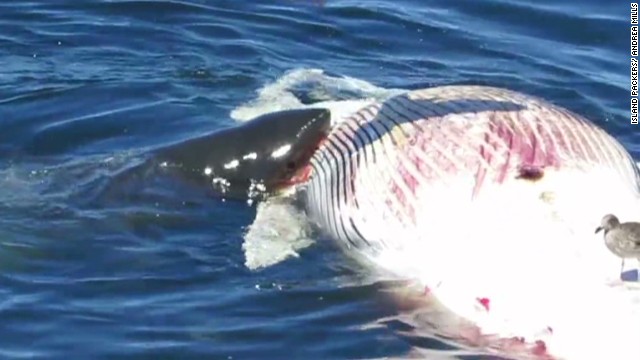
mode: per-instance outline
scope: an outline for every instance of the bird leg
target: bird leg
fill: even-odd
[[[623,272],[624,268],[625,259],[623,257],[621,263],[620,278],[622,279]]]

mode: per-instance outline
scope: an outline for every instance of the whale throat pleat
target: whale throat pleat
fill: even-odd
[[[614,171],[631,187],[637,187],[638,171],[626,150],[608,134],[582,117],[538,98],[503,89],[477,86],[449,86],[408,92],[381,103],[374,103],[361,109],[334,128],[311,159],[311,174],[306,189],[306,206],[311,218],[322,228],[351,247],[379,250],[397,246],[400,240],[418,232],[418,226],[425,221],[420,216],[422,207],[429,206],[431,193],[425,196],[425,189],[457,181],[469,185],[460,189],[470,200],[481,195],[488,185],[518,180],[534,182],[544,178],[546,170],[568,168],[584,171],[598,167],[605,167]]]

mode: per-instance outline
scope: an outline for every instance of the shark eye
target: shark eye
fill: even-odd
[[[289,161],[291,162],[288,162],[286,166],[287,166],[287,169],[292,170],[295,168],[295,163],[293,161]]]

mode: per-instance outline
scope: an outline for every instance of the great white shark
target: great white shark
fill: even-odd
[[[210,187],[217,195],[239,199],[289,199],[302,209],[310,223],[364,263],[421,282],[429,294],[468,324],[460,328],[460,338],[471,343],[486,335],[506,339],[511,346],[526,350],[526,356],[550,359],[640,359],[640,307],[619,284],[619,262],[592,233],[604,214],[613,213],[622,218],[640,217],[640,175],[632,157],[617,140],[585,117],[537,97],[501,88],[478,86],[447,86],[409,91],[365,106],[337,124],[332,124],[329,109],[313,108],[271,112],[244,124],[160,149],[145,167],[155,167]],[[587,326],[603,326],[606,331],[588,331]]]

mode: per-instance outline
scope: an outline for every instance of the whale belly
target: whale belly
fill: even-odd
[[[550,342],[563,336],[562,328],[573,333],[555,344],[557,351],[571,352],[568,338],[578,336],[566,308],[576,311],[579,298],[550,296],[565,291],[569,282],[577,294],[597,292],[618,275],[620,261],[605,249],[602,239],[593,234],[603,214],[614,213],[628,219],[638,214],[639,185],[637,168],[628,152],[610,135],[581,116],[540,99],[508,90],[476,86],[449,86],[409,92],[365,107],[334,128],[311,159],[311,172],[304,194],[308,215],[320,228],[347,248],[390,271],[420,280],[453,311],[490,332],[505,336],[534,336],[544,329],[561,329],[544,341]],[[622,308],[627,305],[625,298],[616,298]]]

